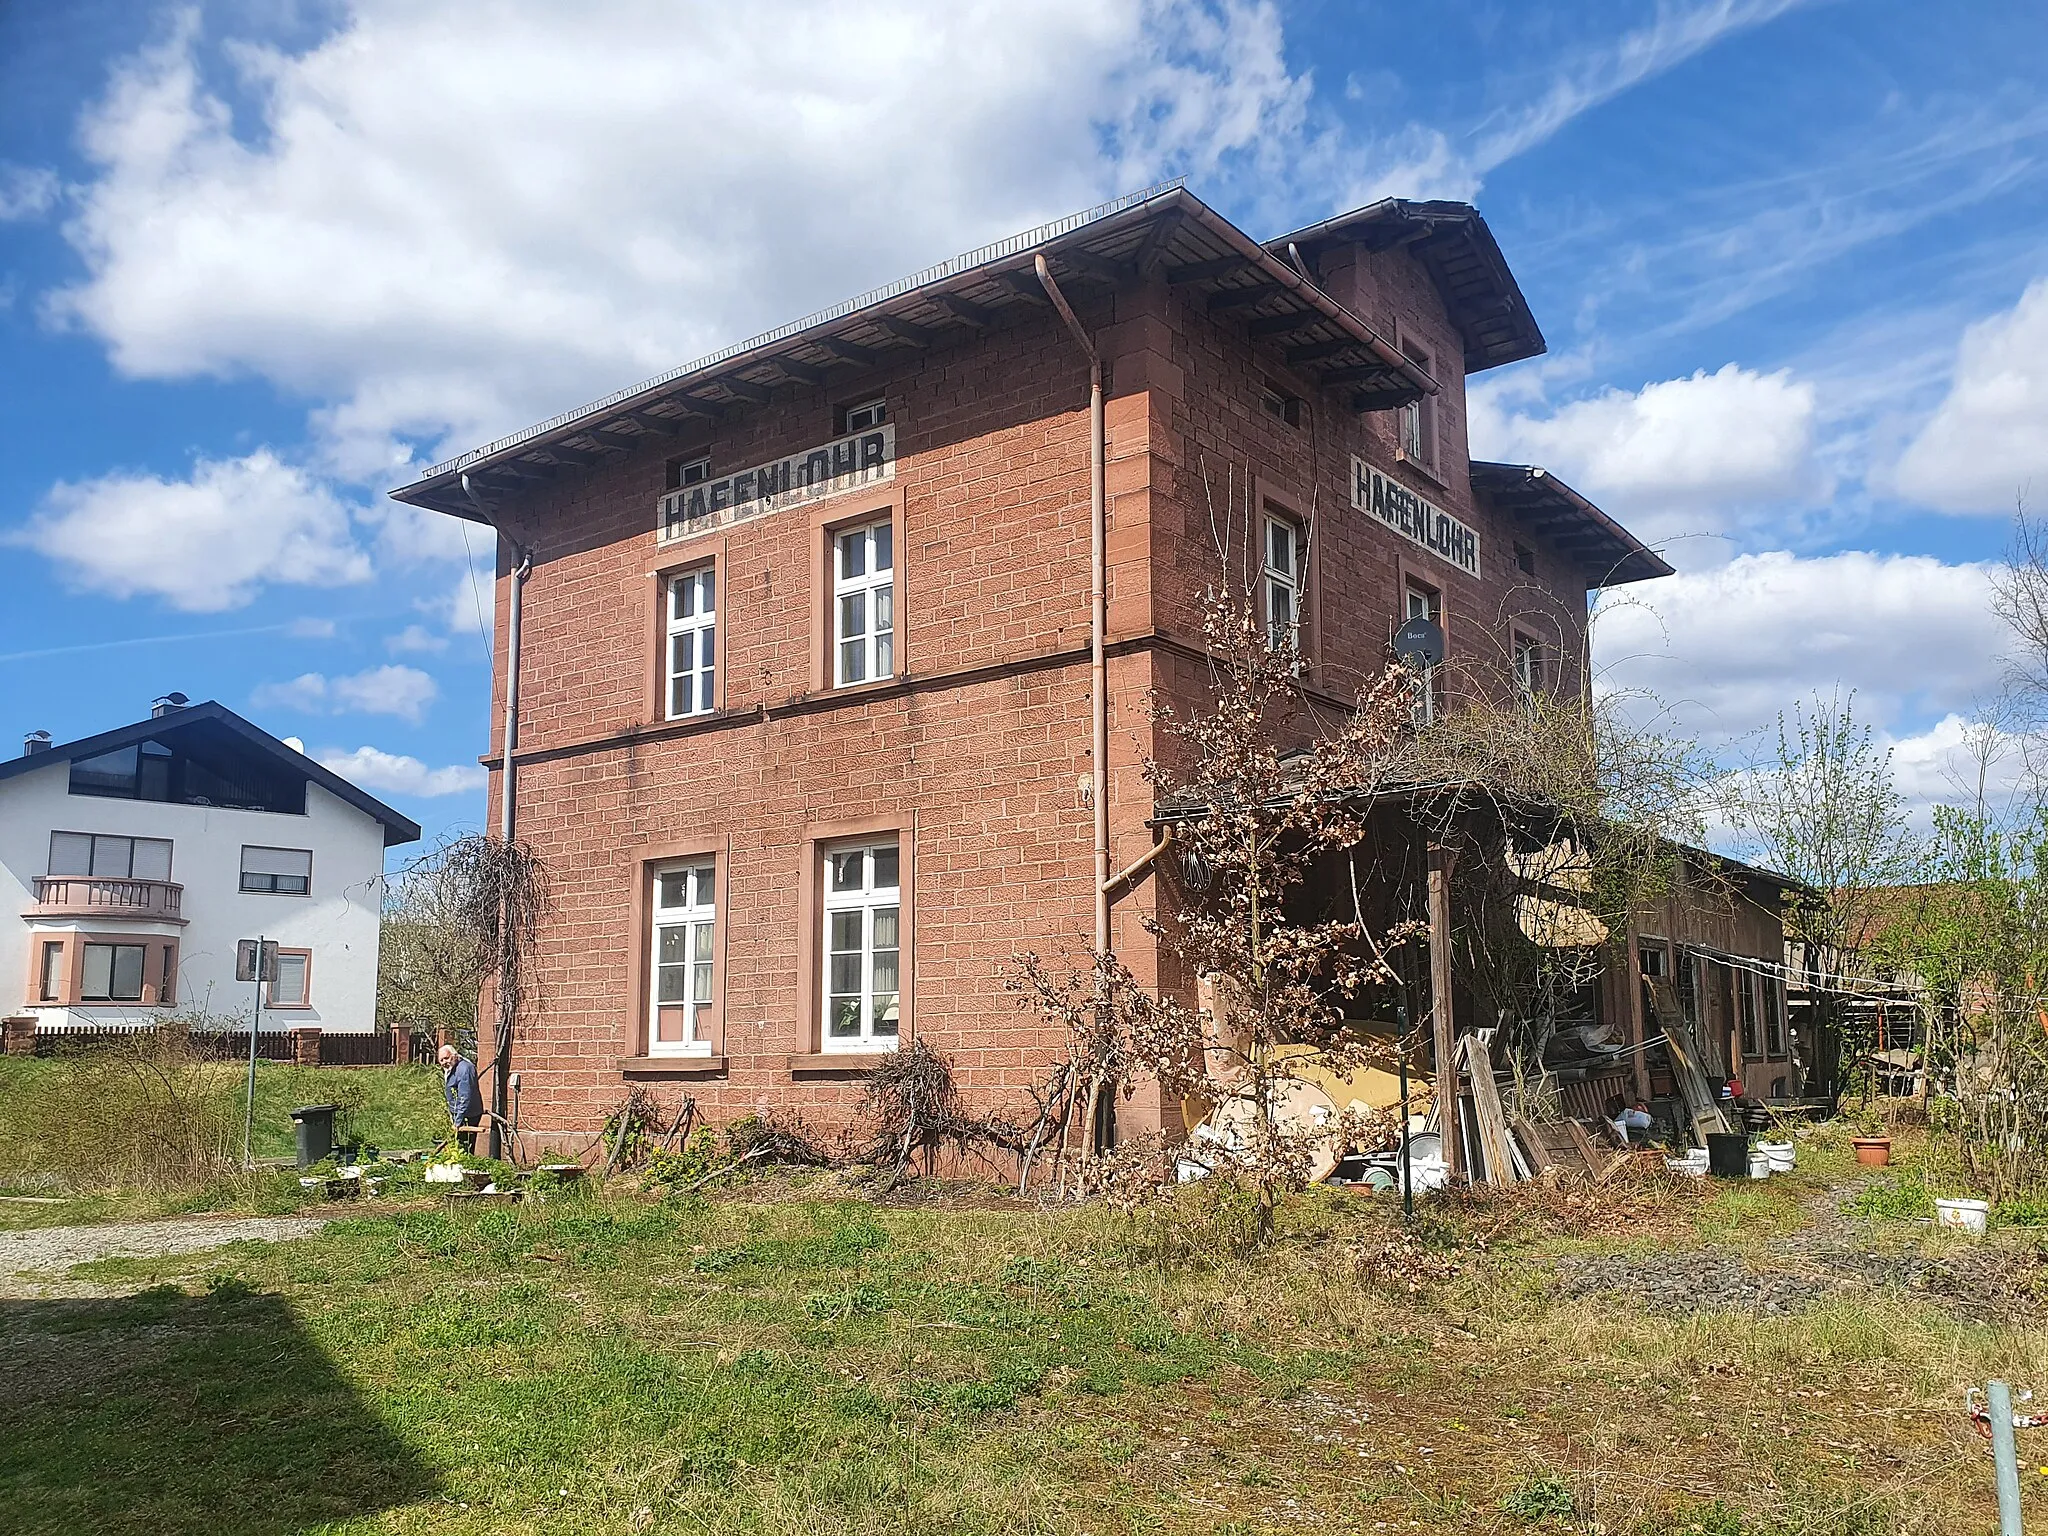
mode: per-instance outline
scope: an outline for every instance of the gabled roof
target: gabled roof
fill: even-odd
[[[1474,493],[1504,511],[1575,560],[1588,572],[1588,589],[1605,588],[1674,574],[1674,568],[1597,506],[1543,468],[1473,460],[1469,467]]]
[[[317,785],[384,825],[386,848],[419,840],[421,829],[417,823],[219,703],[207,701],[94,735],[0,762],[0,781],[56,763],[91,758],[148,740],[162,740],[196,728],[225,731],[287,771]]]
[[[1268,242],[1267,249],[1283,256],[1292,244],[1311,268],[1322,248],[1353,241],[1375,250],[1404,246],[1427,268],[1463,341],[1466,372],[1477,372],[1544,353],[1546,342],[1486,222],[1472,206],[1459,202],[1386,199]]]
[[[1374,328],[1316,284],[1286,255],[1286,240],[1263,246],[1174,181],[996,242],[740,343],[438,465],[391,494],[397,500],[477,521],[488,520],[463,488],[465,475],[484,499],[692,433],[698,424],[769,402],[780,391],[814,387],[994,324],[1024,306],[1049,306],[1034,272],[1035,256],[1044,255],[1061,285],[1081,293],[1155,274],[1277,350],[1282,360],[1324,388],[1348,390],[1353,410],[1387,410],[1439,389],[1438,383]],[[1349,216],[1374,240],[1412,235],[1467,343],[1468,370],[1540,353],[1544,344],[1482,220],[1467,205],[1382,203]],[[1287,237],[1299,243],[1334,240],[1341,219]]]

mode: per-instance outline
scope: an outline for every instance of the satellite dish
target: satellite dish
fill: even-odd
[[[1397,658],[1420,667],[1432,667],[1444,661],[1446,649],[1445,635],[1441,625],[1428,617],[1418,615],[1407,620],[1394,634],[1392,646]]]

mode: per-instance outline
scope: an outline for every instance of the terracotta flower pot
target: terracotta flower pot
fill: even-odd
[[[1855,1137],[1853,1143],[1856,1161],[1861,1165],[1869,1167],[1883,1167],[1889,1164],[1891,1152],[1891,1142],[1889,1136]]]

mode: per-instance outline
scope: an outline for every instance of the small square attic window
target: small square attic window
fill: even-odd
[[[841,408],[838,436],[845,436],[870,430],[883,424],[887,419],[887,404],[885,399],[877,398]]]
[[[1299,427],[1301,419],[1301,402],[1299,398],[1286,393],[1269,385],[1262,388],[1260,403],[1264,412],[1292,427]]]

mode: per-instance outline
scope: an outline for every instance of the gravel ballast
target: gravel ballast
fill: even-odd
[[[0,1277],[32,1273],[39,1276],[63,1273],[73,1265],[113,1257],[154,1257],[202,1251],[241,1241],[275,1242],[309,1236],[323,1229],[324,1219],[299,1216],[276,1217],[199,1217],[90,1226],[56,1227],[0,1233]]]

